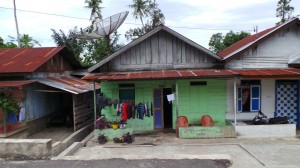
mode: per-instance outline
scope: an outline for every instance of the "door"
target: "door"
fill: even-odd
[[[299,122],[297,122],[298,118],[298,83],[295,81],[277,81],[276,90],[276,108],[275,117],[278,116],[287,116],[289,117],[291,122],[297,124],[299,127]]]
[[[162,96],[163,98],[163,90],[161,89],[154,89],[153,94],[154,104],[153,102],[154,110],[153,108],[154,112],[154,127],[157,128],[163,128],[163,101]]]

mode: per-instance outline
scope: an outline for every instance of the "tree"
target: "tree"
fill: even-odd
[[[15,0],[13,0],[14,8],[14,15],[16,28],[17,34],[17,40],[18,48],[20,48],[21,47],[20,36],[18,24],[16,12],[16,5]]]
[[[283,23],[287,20],[290,19],[291,15],[294,11],[294,7],[293,7],[289,5],[291,1],[292,0],[279,0],[277,4],[276,15],[276,17],[280,17],[280,22]]]
[[[84,7],[91,9],[90,20],[93,24],[97,19],[101,20],[102,18],[101,11],[102,7],[100,7],[100,5],[102,2],[102,0],[85,0],[85,3],[87,3],[87,6]]]
[[[212,35],[209,42],[209,49],[215,53],[217,53],[221,51],[235,43],[250,35],[250,33],[242,31],[241,32],[237,32],[229,31],[224,37],[222,33],[217,33]]]
[[[209,44],[209,49],[214,52],[217,53],[220,51],[221,51],[226,48],[223,42],[224,38],[222,34],[223,33],[216,33],[215,35],[214,33],[210,39]]]
[[[41,44],[36,40],[31,37],[27,34],[22,34],[24,35],[21,35],[19,40],[20,40],[20,48],[32,48],[36,45],[41,46]],[[14,43],[12,42],[17,42],[18,40],[15,38],[11,36],[8,37],[11,38],[11,42]]]
[[[69,51],[73,53],[78,61],[84,66],[90,66],[100,61],[108,56],[109,54],[107,42],[105,38],[90,40],[86,40],[77,38],[78,33],[79,32],[76,26],[73,30],[70,30],[68,34],[66,34],[61,30],[57,31],[53,29],[51,29],[53,33],[52,37],[57,45],[58,46],[66,46],[69,50]],[[118,43],[119,37],[121,35],[116,32],[112,34],[110,38],[112,39],[110,44],[109,44],[112,51],[113,52],[114,52],[121,48],[123,45]]]
[[[134,4],[132,5],[130,5],[128,6],[134,9],[134,11],[133,15],[136,19],[139,17],[142,23],[142,27],[140,28],[129,29],[126,33],[125,36],[127,40],[132,40],[136,38],[141,36],[150,31],[156,27],[162,24],[164,24],[164,19],[165,19],[164,15],[160,9],[159,10],[158,5],[155,0],[153,1],[149,0],[145,1],[141,0],[140,1],[144,2],[143,4],[143,8],[141,7],[140,11],[143,11],[139,13],[135,7],[142,6],[139,4],[135,4],[136,3],[140,3],[139,0],[133,0]],[[148,19],[146,23],[144,23],[144,19]]]
[[[144,28],[143,17],[148,16],[149,5],[150,1],[148,0],[133,0],[133,4],[128,6],[134,10],[132,14],[136,19],[140,18],[140,20]]]
[[[78,30],[75,26],[73,30],[69,30],[69,33],[67,34],[64,33],[64,31],[60,30],[57,32],[56,30],[52,29],[51,30],[53,34],[51,35],[58,47],[59,46],[66,46],[69,50],[75,57],[80,63],[82,60],[80,56],[82,52],[83,53],[85,45],[86,45],[87,41],[85,40],[78,39],[76,36],[79,31]]]
[[[8,42],[4,43],[4,41],[0,36],[0,48],[17,48],[17,45],[11,42]]]

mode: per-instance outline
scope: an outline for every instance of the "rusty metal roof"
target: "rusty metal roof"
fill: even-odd
[[[39,48],[1,48],[0,51],[0,73],[16,73],[29,72],[33,72],[45,63],[59,52],[65,52],[68,50],[64,47],[43,47]],[[75,57],[68,53],[69,54],[63,54],[69,61],[71,64],[77,67],[80,66],[76,61]]]
[[[83,93],[94,90],[94,88],[93,83],[89,82],[73,77],[69,76],[70,77],[50,77],[36,80],[38,81],[36,82],[52,87],[69,92],[74,94],[78,94]],[[96,84],[96,89],[99,89],[101,85],[97,84]]]
[[[28,84],[35,82],[37,81],[33,80],[25,80],[23,81],[0,81],[0,88],[3,87],[16,87]]]
[[[200,69],[192,70],[172,70],[150,71],[124,72],[101,73],[97,74],[90,74],[83,77],[82,79],[87,80],[136,80],[145,79],[143,80],[152,79],[171,79],[204,78],[213,78],[218,77],[222,78],[238,76],[249,77],[282,77],[280,78],[289,77],[300,77],[300,69],[290,68],[284,69],[250,69],[228,70],[215,70]]]
[[[232,73],[238,75],[248,77],[300,77],[300,69],[288,68],[286,69],[253,69],[235,70],[230,70]]]
[[[210,77],[228,77],[233,76],[233,74],[227,70],[215,70],[200,69],[196,70],[170,70],[152,71],[148,71],[128,72],[108,73],[93,74],[87,75],[81,79],[90,80],[94,79],[97,80],[121,80],[142,79],[168,79],[185,78],[189,78]]]
[[[252,46],[257,44],[257,43],[262,41],[266,38],[269,38],[272,34],[285,28],[295,24],[299,24],[300,22],[299,18],[295,18],[282,24],[265,30],[253,35],[247,37],[237,42],[226,48],[217,54],[218,55],[222,58],[225,59],[238,54]]]

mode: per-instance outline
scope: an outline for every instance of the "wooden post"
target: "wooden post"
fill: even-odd
[[[3,111],[2,114],[3,114],[3,118],[4,130],[4,134],[6,137],[7,130],[7,126],[6,123],[7,125],[6,120],[6,115],[7,117],[6,113],[8,112]]]
[[[97,115],[96,102],[96,87],[95,80],[93,81],[94,91],[94,116],[95,122],[97,119]]]
[[[176,120],[177,122],[178,114],[179,114],[178,107],[179,100],[178,99],[179,95],[178,97],[178,81],[176,81]]]
[[[72,94],[72,98],[73,108],[73,127],[74,133],[77,129],[76,130],[75,116],[75,107],[76,105],[75,100],[75,96],[77,95]]]
[[[237,92],[236,81],[236,77],[234,77],[234,88],[233,86],[234,92],[234,123],[236,126],[237,120]]]

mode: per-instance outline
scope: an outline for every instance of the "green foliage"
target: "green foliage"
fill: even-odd
[[[85,0],[85,3],[87,3],[87,6],[84,7],[91,9],[90,20],[91,21],[94,23],[97,19],[101,20],[102,18],[101,11],[102,7],[100,7],[100,5],[102,2],[102,0]]]
[[[235,43],[250,35],[250,33],[242,31],[241,32],[237,32],[229,31],[224,37],[222,33],[217,33],[212,35],[209,42],[209,49],[215,53],[217,53],[221,51]]]
[[[159,10],[158,5],[155,0],[154,1],[148,0],[133,0],[133,4],[128,6],[134,10],[133,15],[136,19],[140,18],[143,27],[139,28],[130,29],[126,32],[125,36],[127,40],[132,40],[143,35],[158,26],[164,23],[164,19],[165,19],[164,15],[160,9]],[[145,18],[147,20],[145,24],[144,22]]]
[[[12,113],[18,114],[20,109],[19,108],[17,101],[13,100],[11,97],[5,96],[1,91],[0,94],[0,107],[6,112],[14,112]]]
[[[287,20],[290,19],[291,15],[294,11],[294,7],[293,7],[289,5],[291,1],[292,0],[279,0],[277,4],[276,15],[276,17],[280,17],[280,22],[283,23]]]
[[[87,40],[77,38],[77,36],[80,31],[79,31],[76,26],[73,30],[70,30],[68,34],[66,34],[61,30],[57,31],[53,29],[51,29],[53,33],[52,37],[57,45],[58,46],[66,46],[69,50],[69,51],[73,53],[78,61],[84,66],[90,66],[100,61],[105,58],[109,55],[108,47],[106,39],[102,38],[103,39]],[[114,32],[114,33],[110,35],[110,48],[112,52],[115,52],[123,46],[123,45],[118,43],[119,37],[121,35],[116,32]]]
[[[0,48],[17,48],[17,45],[11,42],[7,42],[5,43],[3,39],[0,37]]]
[[[82,62],[82,58],[80,56],[84,51],[84,49],[87,43],[87,41],[85,40],[78,39],[76,36],[79,31],[76,26],[73,30],[69,30],[69,33],[67,34],[63,33],[65,32],[61,30],[57,31],[53,29],[51,29],[53,34],[51,35],[55,42],[57,46],[66,46],[69,50],[75,57],[79,62]]]
[[[37,46],[41,46],[41,45],[38,41],[34,39],[30,36],[28,34],[24,34],[20,36],[20,47],[23,48],[32,48],[37,45]],[[12,43],[16,42],[17,44],[17,39],[15,37],[9,36],[10,40],[11,38],[11,43]]]

